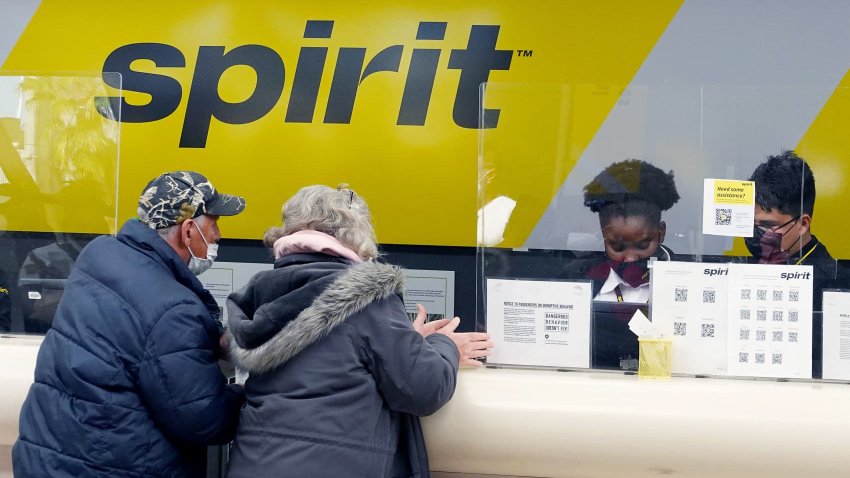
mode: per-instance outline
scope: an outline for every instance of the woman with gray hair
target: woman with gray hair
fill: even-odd
[[[453,394],[459,365],[481,365],[474,358],[488,355],[492,345],[486,333],[455,333],[459,318],[425,322],[424,308],[412,324],[400,296],[403,286],[402,270],[376,261],[378,250],[368,208],[362,198],[349,189],[312,186],[300,190],[283,206],[283,226],[270,229],[263,239],[275,254],[275,269],[257,274],[246,287],[228,298],[230,356],[237,366],[251,373],[245,385],[247,399],[228,465],[228,477],[284,476],[303,477],[429,477],[428,460],[418,417],[436,412]]]

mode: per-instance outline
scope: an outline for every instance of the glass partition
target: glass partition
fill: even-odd
[[[98,73],[94,75],[41,76],[24,74],[0,76],[0,292],[0,332],[23,333],[44,333],[49,327],[72,266],[83,247],[98,234],[115,234],[117,226],[117,188],[120,129],[118,103],[110,104],[107,97],[116,91],[112,87],[107,94],[106,78],[113,85],[121,85],[118,74]]]
[[[850,248],[843,239],[844,179],[850,171],[850,151],[842,133],[850,124],[850,92],[842,88],[747,88],[743,87],[510,84],[482,84],[478,160],[478,321],[498,342],[489,364],[637,371],[640,354],[638,336],[670,340],[673,374],[807,379],[812,378],[850,379],[850,364],[841,335],[850,333],[850,302],[845,302],[845,290],[850,288],[845,264]],[[650,322],[631,321],[639,310]]]

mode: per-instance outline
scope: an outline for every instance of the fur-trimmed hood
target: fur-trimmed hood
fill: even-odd
[[[231,295],[226,302],[232,331],[228,332],[228,354],[235,365],[251,373],[264,373],[276,368],[328,334],[352,315],[362,310],[371,303],[403,292],[404,278],[401,268],[374,262],[366,262],[349,266],[338,262],[324,262],[318,270],[314,264],[290,266],[259,274],[243,289]],[[311,271],[299,281],[291,268],[307,267]],[[255,344],[258,335],[270,337]],[[265,303],[263,297],[271,294],[275,297]]]
[[[247,478],[258,476],[331,476],[428,478],[429,474],[427,455],[418,417],[433,414],[450,399],[455,389],[460,353],[451,337],[436,332],[424,338],[412,325],[398,294],[402,289],[402,271],[395,267],[369,262],[354,264],[340,257],[301,253],[283,256],[276,261],[274,270],[257,274],[244,289],[232,295],[230,329],[233,334],[230,354],[237,366],[252,373],[245,383],[246,403],[240,413],[239,431],[230,454],[228,477]]]

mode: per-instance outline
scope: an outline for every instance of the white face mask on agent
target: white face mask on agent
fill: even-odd
[[[206,239],[195,221],[193,221],[193,224],[198,231],[207,247],[207,251],[206,258],[200,258],[194,255],[187,240],[186,245],[189,250],[191,257],[188,266],[189,270],[195,275],[199,275],[208,270],[213,264],[217,256],[218,244],[210,244]]]

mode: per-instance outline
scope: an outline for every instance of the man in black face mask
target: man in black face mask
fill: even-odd
[[[766,264],[811,265],[814,271],[813,290],[814,321],[813,326],[813,377],[821,377],[822,317],[822,292],[824,288],[836,287],[838,273],[837,263],[829,253],[826,246],[811,233],[813,213],[816,194],[814,177],[808,164],[792,151],[784,151],[778,155],[771,156],[756,168],[749,180],[755,181],[755,221],[753,237],[744,239],[748,249],[753,257],[751,261]]]

